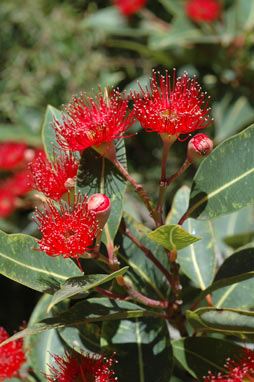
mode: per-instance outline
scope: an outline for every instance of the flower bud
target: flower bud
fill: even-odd
[[[87,202],[89,210],[94,212],[96,216],[96,218],[98,222],[99,228],[103,228],[106,223],[110,213],[111,207],[110,203],[110,199],[105,195],[103,194],[97,193],[95,194],[94,194],[90,197],[89,198]]]
[[[189,162],[193,162],[197,160],[202,160],[210,154],[213,148],[213,143],[211,139],[207,136],[201,133],[196,135],[189,141],[187,151],[187,158]]]

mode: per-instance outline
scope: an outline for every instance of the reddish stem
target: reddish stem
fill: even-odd
[[[130,231],[129,229],[125,227],[125,229],[122,229],[123,234],[124,234],[137,245],[137,247],[141,249],[144,253],[147,258],[151,260],[154,264],[164,275],[169,283],[170,285],[171,281],[170,275],[169,273],[165,267],[159,262],[149,249],[144,246]]]

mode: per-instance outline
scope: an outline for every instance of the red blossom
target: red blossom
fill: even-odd
[[[22,350],[23,346],[23,338],[10,342],[0,348],[0,381],[4,381],[5,379],[10,378],[16,377],[21,366],[26,360],[24,351]],[[3,327],[0,327],[0,343],[6,340],[10,337]]]
[[[77,174],[78,166],[78,162],[75,158],[71,153],[61,153],[57,159],[55,158],[54,162],[50,163],[46,158],[41,155],[38,156],[29,166],[32,175],[32,179],[33,187],[38,191],[42,192],[48,197],[54,200],[59,201],[63,195],[68,191],[69,187],[69,183],[73,183],[73,178],[75,178]]]
[[[205,22],[212,22],[217,19],[219,18],[221,11],[221,4],[216,0],[189,0],[186,4],[185,8],[187,13],[188,17],[198,22],[204,21]]]
[[[11,193],[15,196],[22,196],[29,192],[32,188],[31,181],[31,175],[29,170],[24,170],[14,174],[14,176],[8,178],[5,183],[5,188],[10,190]]]
[[[150,81],[150,89],[146,86],[145,91],[140,85],[141,93],[134,92],[132,95],[134,102],[134,110],[137,118],[140,122],[142,127],[149,132],[156,132],[159,134],[164,133],[170,136],[175,136],[179,137],[180,134],[188,134],[198,129],[206,127],[210,122],[207,115],[209,111],[208,104],[209,97],[205,102],[206,93],[202,93],[200,85],[196,82],[196,76],[192,79],[187,77],[187,72],[184,72],[184,75],[175,79],[175,72],[174,70],[172,85],[170,75],[166,72],[165,77],[158,72],[159,85],[158,85],[155,70]]]
[[[146,4],[147,0],[114,0],[114,5],[118,8],[120,12],[126,16],[130,16],[140,10]]]
[[[65,258],[71,257],[78,259],[85,251],[89,251],[89,247],[93,245],[93,240],[97,237],[100,232],[96,218],[96,214],[88,209],[87,197],[84,197],[82,202],[80,193],[74,200],[73,207],[71,207],[70,202],[66,203],[59,202],[60,208],[60,212],[55,206],[51,200],[44,203],[44,213],[36,208],[35,221],[39,228],[42,234],[42,238],[39,242],[40,250],[51,256],[57,256],[61,255]]]
[[[106,95],[104,97],[99,87],[99,94],[95,93],[95,100],[85,93],[82,93],[80,98],[73,97],[73,102],[64,108],[68,116],[63,116],[63,122],[54,121],[54,128],[56,133],[56,137],[59,144],[63,149],[73,151],[82,151],[88,147],[99,146],[103,143],[109,143],[118,138],[122,138],[124,132],[134,123],[132,112],[127,117],[128,107],[128,103],[129,97],[126,98],[124,93],[122,98],[119,90],[113,90],[109,92],[105,91]]]
[[[8,142],[3,142],[5,143],[0,143],[0,169],[5,170],[13,169],[14,168],[20,164],[24,159],[25,152],[28,146],[24,143]]]
[[[246,348],[241,350],[240,354],[234,360],[228,359],[225,365],[226,373],[219,373],[216,375],[209,372],[209,376],[204,377],[204,382],[241,382],[254,381],[254,351]]]
[[[12,191],[8,188],[5,187],[5,185],[1,185],[0,190],[0,217],[4,218],[10,215],[15,209],[15,196]]]
[[[110,370],[112,363],[117,361],[113,359],[114,354],[108,359],[102,355],[89,355],[91,354],[82,355],[75,353],[73,354],[67,351],[66,350],[64,358],[57,355],[53,355],[54,361],[55,366],[50,366],[50,373],[51,374],[47,375],[48,382],[75,382],[73,381],[82,382],[107,382],[116,381],[118,378],[113,377],[114,371]]]

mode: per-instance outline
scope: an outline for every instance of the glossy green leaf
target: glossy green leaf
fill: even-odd
[[[167,300],[170,293],[170,287],[168,282],[165,277],[157,267],[145,256],[144,252],[140,249],[127,237],[124,235],[115,243],[120,246],[118,259],[121,260],[123,265],[128,265],[129,267],[125,277],[130,279],[136,289],[148,297],[161,300]],[[142,224],[138,222],[129,215],[124,212],[124,220],[127,228],[141,243],[143,245],[150,250],[155,257],[163,266],[167,271],[169,268],[168,259],[162,246],[151,240],[147,235],[151,230]]]
[[[101,193],[105,194],[110,198],[111,206],[111,213],[107,222],[104,228],[102,238],[103,242],[107,244],[110,240],[113,242],[115,236],[122,216],[123,208],[123,199],[126,188],[126,181],[111,162],[99,154],[90,147],[83,152],[78,173],[77,191],[80,191],[83,195],[86,194],[89,196],[95,193]],[[118,159],[125,168],[126,166],[126,157],[124,141],[123,139],[115,141],[115,145]]]
[[[150,310],[149,311],[133,303],[122,301],[117,301],[106,298],[91,298],[76,304],[70,309],[51,318],[44,319],[15,334],[7,340],[0,344],[0,347],[5,344],[16,339],[31,335],[40,333],[47,330],[66,327],[67,326],[76,326],[88,322],[95,322],[107,320],[119,320],[128,318],[149,317],[159,317],[160,313]]]
[[[103,322],[101,344],[103,349],[110,354],[115,351],[117,355],[118,363],[114,369],[119,380],[123,382],[133,381],[148,382],[153,381],[168,382],[171,376],[173,363],[172,350],[168,332],[165,321],[160,319],[137,318],[132,320],[122,320],[119,322]]]
[[[190,194],[190,188],[184,185],[178,190],[174,197],[171,208],[166,218],[165,223],[167,225],[173,224],[177,224],[180,219],[186,211],[188,207],[189,198]]]
[[[224,308],[219,309],[217,308],[200,308],[193,312],[189,310],[186,314],[187,319],[195,330],[209,332],[209,331],[223,333],[221,334],[230,335],[245,336],[254,334],[254,312],[251,312],[234,309]]]
[[[254,0],[244,1],[246,0],[240,0],[236,2],[237,11],[238,21],[241,26],[244,30],[249,30],[253,28],[254,26]]]
[[[210,34],[202,33],[200,29],[198,28],[183,14],[176,17],[175,18],[170,26],[170,30],[154,30],[151,34],[149,40],[149,47],[152,49],[157,50],[175,47],[178,46],[185,46],[189,43],[216,43],[220,40],[220,36],[215,34]]]
[[[194,283],[197,287],[203,290],[210,285],[214,277],[216,266],[216,258],[214,234],[211,222],[203,222],[192,219],[188,219],[183,225],[183,227],[188,233],[202,237],[202,239],[193,245],[193,244],[179,251],[177,261],[180,265],[182,270]]]
[[[228,357],[234,357],[242,348],[233,342],[216,338],[206,337],[192,337],[188,338],[184,338],[176,340],[172,342],[174,356],[184,369],[192,375],[196,379],[203,382],[203,376],[208,376],[208,371],[211,371],[216,374],[224,371],[224,365]]]
[[[60,288],[60,284],[69,278],[75,276],[79,276],[82,274],[80,270],[71,259],[65,259],[60,256],[56,257],[51,257],[38,250],[38,245],[35,239],[30,236],[22,234],[14,234],[8,235],[0,231],[0,257],[1,261],[0,266],[0,273],[9,278],[24,285],[41,292],[53,293]]]
[[[101,30],[105,33],[117,33],[117,35],[133,35],[134,31],[128,25],[127,19],[118,11],[116,7],[106,7],[88,15],[84,20],[84,26],[89,27],[95,28]],[[138,35],[142,34],[142,30],[141,28],[135,29],[135,33]]]
[[[180,4],[178,0],[159,0],[162,5],[163,5],[166,10],[174,15],[174,14],[179,15],[184,15],[185,10],[184,9],[182,5]]]
[[[200,241],[194,244],[192,244],[178,252],[178,256],[177,261],[180,265],[182,270],[194,283],[197,287],[203,290],[209,286],[213,279],[215,271],[216,263],[215,245],[213,227],[211,222],[203,222],[192,219],[188,219],[184,222],[183,227],[188,233],[202,237]],[[177,222],[187,209],[190,192],[190,188],[184,186],[179,189],[174,198],[172,207],[166,220],[166,223],[170,222],[174,223]]]
[[[42,127],[42,138],[44,146],[45,151],[49,159],[52,160],[54,151],[56,151],[56,147],[59,147],[58,142],[57,144],[55,132],[52,125],[55,119],[59,121],[60,123],[62,120],[62,115],[61,111],[50,105],[48,105],[46,111]]]
[[[226,244],[234,249],[245,246],[246,245],[252,241],[253,241],[254,237],[254,232],[245,232],[247,233],[243,233],[225,237],[224,240],[224,241]]]
[[[203,219],[210,219],[231,213],[254,203],[253,189],[254,181],[254,159],[253,155],[254,135],[254,124],[242,132],[230,138],[217,147],[201,164],[194,178],[190,198],[188,216]],[[234,154],[238,152],[237,156]]]
[[[44,374],[50,374],[49,365],[53,364],[52,354],[57,354],[60,356],[64,354],[64,349],[63,344],[56,330],[51,330],[32,336],[26,337],[25,342],[25,347],[30,350],[27,353],[28,359],[30,366],[38,378],[43,382],[48,381]],[[48,316],[46,312],[52,296],[45,294],[39,301],[36,306],[31,316],[28,324],[28,328],[38,321],[46,317],[51,317],[51,315]]]
[[[87,275],[75,277],[70,278],[63,283],[60,288],[52,297],[52,299],[48,307],[49,312],[53,306],[63,300],[80,294],[86,293],[92,289],[104,283],[108,282],[112,280],[116,277],[123,274],[127,271],[128,267],[124,267],[119,270],[114,272],[110,274],[99,274]]]
[[[94,352],[95,353],[100,353],[101,351],[100,343],[101,335],[101,329],[98,323],[94,323],[83,323],[74,327],[66,327],[58,329],[59,334],[62,339],[69,347],[82,354],[89,352],[90,353]]]
[[[202,239],[190,234],[184,230],[181,226],[174,224],[176,225],[164,225],[158,228],[147,235],[150,239],[158,243],[168,250],[172,250],[176,249],[179,250],[184,248]]]
[[[243,96],[239,97],[233,104],[232,101],[232,97],[228,94],[226,94],[220,103],[215,106],[214,112],[215,122],[216,134],[215,138],[218,143],[241,130],[244,126],[245,127],[254,120],[254,112],[247,98]]]
[[[254,209],[252,205],[241,210],[235,212],[229,215],[220,217],[220,218],[212,220],[213,230],[214,228],[216,242],[217,246],[220,250],[226,257],[233,252],[225,243],[225,238],[237,235],[245,234],[245,233],[250,231],[250,227],[254,226]],[[244,245],[248,243],[243,243]]]
[[[224,287],[213,292],[212,295],[213,304],[218,308],[226,307],[230,308],[246,310],[252,310],[254,305],[254,295],[253,297],[254,280],[251,276],[254,268],[254,249],[253,244],[246,248],[240,249],[224,261],[217,273],[215,279],[215,283],[225,279],[240,276],[242,273],[242,278],[246,274],[246,281],[239,281],[231,285]],[[247,279],[251,277],[248,281]]]

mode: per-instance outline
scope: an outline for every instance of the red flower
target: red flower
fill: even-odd
[[[0,348],[0,382],[8,378],[16,377],[21,366],[26,360],[24,352],[22,349],[23,345],[23,339],[19,339],[8,343]],[[0,343],[1,343],[10,337],[3,327],[0,327]]]
[[[254,352],[246,348],[241,350],[239,358],[236,358],[236,361],[228,359],[225,365],[226,370],[225,374],[220,373],[214,376],[210,371],[208,377],[204,377],[204,382],[237,382],[254,381]]]
[[[136,92],[132,95],[134,102],[134,110],[137,118],[140,122],[142,127],[149,132],[165,133],[169,135],[174,135],[178,137],[181,134],[187,134],[197,129],[205,128],[210,123],[207,119],[207,114],[210,109],[207,107],[208,101],[204,101],[206,93],[201,92],[201,87],[197,82],[195,77],[191,79],[187,77],[187,71],[182,77],[178,77],[175,81],[175,71],[174,71],[172,88],[170,82],[171,76],[166,72],[165,77],[158,73],[159,81],[159,86],[156,80],[156,72],[153,72],[153,76],[150,82],[150,92],[147,86],[144,91],[140,85],[141,94]]]
[[[0,144],[0,169],[8,170],[13,168],[20,164],[23,161],[24,157],[26,148],[27,150],[27,145],[24,143],[9,142],[5,142]]]
[[[95,100],[85,93],[79,98],[73,97],[73,102],[66,106],[67,117],[63,117],[63,122],[55,121],[54,126],[58,143],[62,148],[74,151],[81,151],[92,146],[99,146],[103,143],[109,143],[118,138],[122,138],[124,131],[128,129],[133,122],[133,115],[126,116],[128,109],[128,103],[129,97],[125,98],[125,92],[122,99],[121,94],[118,90],[113,90],[104,97],[100,88],[99,94],[95,93],[96,96]]]
[[[47,376],[49,382],[72,382],[76,381],[83,382],[107,382],[116,381],[118,378],[112,378],[114,371],[110,370],[113,362],[117,361],[113,359],[113,355],[108,359],[102,355],[81,355],[77,353],[73,354],[67,351],[65,353],[65,357],[63,358],[57,355],[53,355],[55,366],[50,366],[50,375]]]
[[[115,0],[114,2],[115,6],[119,9],[120,12],[126,16],[129,16],[133,14],[138,11],[146,4],[147,0]]]
[[[78,162],[72,154],[64,153],[65,154],[60,154],[59,158],[52,163],[49,162],[46,158],[41,155],[38,156],[29,166],[32,176],[32,180],[34,188],[39,191],[43,193],[48,197],[57,201],[61,199],[62,195],[66,193],[70,187],[69,186],[70,183],[73,183],[73,178],[75,178],[77,174],[78,166]]]
[[[0,189],[0,217],[4,218],[10,215],[15,209],[15,196],[10,189],[6,188],[5,185],[2,185]]]
[[[221,4],[216,0],[189,0],[185,6],[186,12],[189,18],[193,19],[195,21],[199,22],[203,21],[208,22],[212,22],[217,19],[219,18],[221,11]]]
[[[6,180],[5,184],[5,188],[10,190],[11,193],[15,196],[22,196],[29,192],[32,188],[31,181],[31,175],[29,170],[24,170],[13,174],[15,175],[11,177]]]
[[[89,210],[86,196],[81,202],[81,196],[80,194],[75,198],[72,210],[71,209],[70,202],[62,204],[60,201],[60,210],[59,212],[51,201],[44,202],[45,213],[43,213],[37,208],[35,218],[38,220],[35,220],[42,234],[42,238],[39,242],[40,250],[51,256],[57,256],[61,255],[65,258],[71,257],[78,259],[80,255],[83,255],[85,251],[89,251],[89,247],[93,244],[93,240],[97,237],[100,232],[96,218],[95,212]]]

